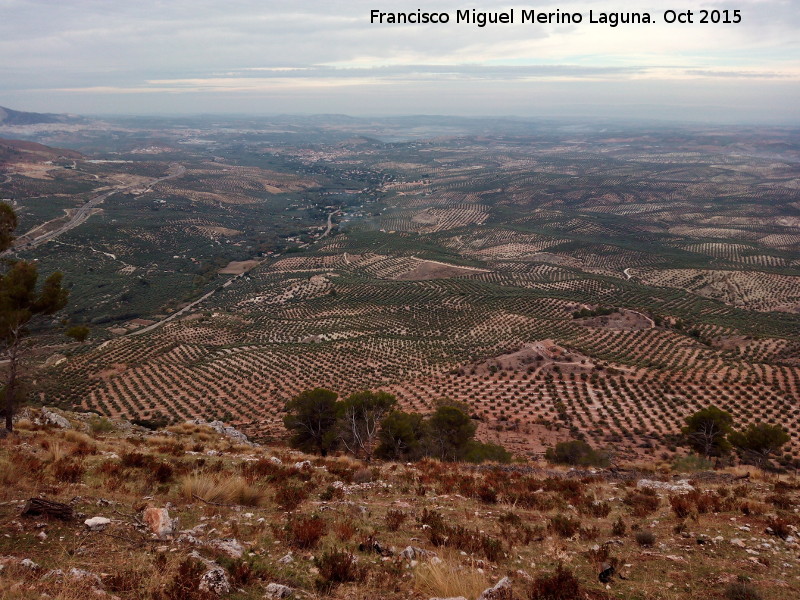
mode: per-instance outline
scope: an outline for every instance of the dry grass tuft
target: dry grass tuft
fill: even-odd
[[[434,563],[428,562],[422,563],[416,567],[413,573],[415,589],[426,597],[433,597],[448,598],[455,597],[476,598],[487,588],[491,586],[488,576],[474,568],[461,566],[455,561],[446,559],[441,562]]]
[[[193,501],[199,498],[209,503],[228,504],[235,504],[247,506],[262,506],[266,503],[267,497],[265,491],[260,488],[250,484],[241,476],[230,476],[222,475],[214,476],[207,473],[198,472],[181,478],[180,487],[183,497]]]

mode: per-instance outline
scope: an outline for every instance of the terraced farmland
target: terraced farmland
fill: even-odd
[[[44,268],[62,268],[75,287],[67,319],[92,323],[95,342],[66,348],[63,361],[44,371],[41,387],[49,402],[129,417],[224,418],[254,435],[280,436],[283,403],[302,389],[324,385],[342,393],[379,387],[397,394],[406,408],[424,412],[442,395],[469,403],[485,440],[498,440],[520,454],[535,454],[554,441],[582,435],[597,445],[614,445],[634,455],[670,453],[684,416],[711,403],[731,411],[741,425],[761,420],[785,425],[793,433],[789,454],[800,458],[800,249],[800,148],[785,131],[587,127],[569,132],[554,124],[453,122],[460,134],[444,138],[415,134],[383,142],[381,126],[360,124],[355,136],[345,126],[276,121],[260,130],[208,129],[189,146],[182,131],[158,130],[176,140],[166,158],[121,152],[120,173],[146,181],[175,161],[187,169],[182,177],[109,198],[98,215],[51,244],[20,255],[39,259]],[[10,188],[30,227],[82,201],[86,176],[48,205],[54,179],[27,181],[14,174]],[[115,163],[78,163],[83,173],[112,178]],[[172,320],[157,323],[198,298],[204,299]],[[142,335],[130,335],[143,325],[135,317],[157,324]]]

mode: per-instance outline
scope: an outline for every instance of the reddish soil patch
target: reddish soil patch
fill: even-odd
[[[232,261],[225,267],[217,272],[223,274],[239,275],[248,271],[259,264],[257,260],[249,260],[245,261]]]
[[[464,367],[464,370],[476,375],[484,375],[501,371],[528,371],[533,372],[541,368],[550,367],[557,365],[563,371],[587,371],[592,369],[594,364],[587,356],[568,350],[556,344],[551,340],[542,340],[525,345],[517,351],[500,355],[493,358],[476,363],[470,367]]]
[[[408,271],[394,277],[395,280],[425,280],[438,279],[470,275],[484,272],[484,270],[452,265],[431,261],[420,261],[419,265]]]
[[[654,328],[655,324],[650,318],[643,314],[636,311],[625,309],[619,309],[617,312],[607,315],[581,319],[580,323],[588,327],[613,329],[631,331],[645,330]]]

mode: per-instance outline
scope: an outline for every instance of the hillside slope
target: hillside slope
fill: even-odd
[[[536,463],[478,468],[428,461],[412,464],[362,464],[345,457],[316,458],[280,448],[254,445],[219,424],[185,423],[154,432],[92,414],[28,411],[18,423],[19,434],[0,441],[0,592],[7,599],[111,597],[183,600],[220,598],[354,598],[421,599],[444,597],[524,599],[557,597],[567,599],[791,598],[800,595],[800,546],[797,541],[799,486],[796,478],[735,480],[731,472],[679,474],[654,465],[639,470],[577,472],[553,469]]]

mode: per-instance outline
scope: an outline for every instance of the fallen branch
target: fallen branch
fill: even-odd
[[[56,518],[65,521],[71,521],[74,517],[73,509],[70,505],[41,498],[31,498],[26,502],[22,511],[21,516],[25,517],[30,516],[46,516]]]
[[[216,506],[225,507],[233,507],[237,505],[233,504],[229,504],[219,503],[211,501],[209,501],[193,493],[192,496],[196,499],[201,501],[207,504]]]
[[[118,515],[123,517],[132,519],[136,525],[140,527],[147,528],[147,525],[142,521],[134,514],[129,515],[122,512],[116,509],[113,509],[113,512]]]

